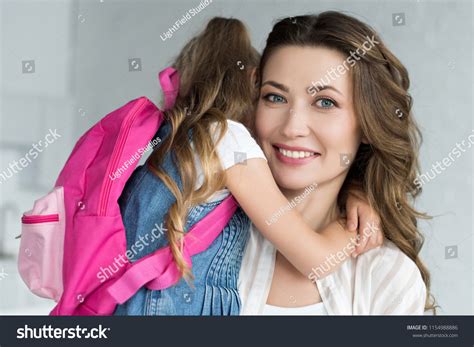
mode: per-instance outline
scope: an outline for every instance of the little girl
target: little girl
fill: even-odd
[[[344,248],[355,236],[354,232],[317,233],[309,227],[295,210],[290,208],[277,214],[288,202],[275,183],[262,151],[243,124],[249,125],[257,92],[253,72],[259,62],[259,54],[252,46],[244,24],[235,19],[213,18],[202,33],[188,42],[173,64],[180,75],[180,90],[174,106],[166,112],[166,122],[156,134],[162,140],[144,166],[139,167],[130,178],[120,199],[120,204],[129,247],[160,224],[166,226],[166,235],[144,244],[134,261],[168,245],[183,278],[175,285],[163,290],[150,290],[143,288],[124,304],[117,307],[115,315],[239,315],[240,301],[237,285],[242,255],[249,235],[250,219],[265,237],[301,272],[306,275],[325,261],[326,256]],[[197,222],[207,215],[231,193],[241,205],[222,232],[206,250],[192,257],[192,274],[183,256],[183,235]],[[314,250],[310,256],[301,256],[308,247]],[[340,228],[339,224],[332,224],[327,228]],[[313,194],[314,188],[303,193]]]

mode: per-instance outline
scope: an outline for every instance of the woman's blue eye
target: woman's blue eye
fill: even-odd
[[[273,103],[284,103],[286,100],[282,96],[274,94],[268,94],[263,98]]]
[[[322,108],[327,108],[325,109],[332,108],[334,105],[335,107],[335,102],[330,99],[324,98],[317,100],[317,105]]]

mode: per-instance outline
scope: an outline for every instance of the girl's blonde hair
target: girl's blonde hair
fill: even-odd
[[[224,186],[224,174],[216,150],[216,143],[221,140],[227,129],[227,118],[247,124],[252,114],[256,96],[256,89],[252,82],[251,73],[258,65],[260,56],[253,47],[245,25],[240,20],[215,17],[210,21],[204,31],[187,43],[172,65],[180,73],[180,89],[175,105],[165,113],[166,119],[171,124],[171,132],[158,149],[152,153],[148,161],[149,168],[159,177],[175,196],[176,200],[168,212],[166,223],[169,245],[178,268],[185,279],[193,278],[183,256],[183,239],[188,211],[191,207],[206,201],[211,195]],[[161,167],[162,159],[169,150],[173,153],[175,163],[179,171],[182,184],[182,191],[177,184]],[[197,173],[195,162],[195,154],[199,158],[202,169],[202,186],[196,191]]]

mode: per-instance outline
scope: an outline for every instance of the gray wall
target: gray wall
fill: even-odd
[[[187,40],[213,16],[233,16],[248,23],[256,48],[262,49],[273,22],[279,17],[302,14],[330,9],[343,10],[360,18],[372,25],[407,67],[411,75],[415,114],[424,134],[424,144],[421,151],[422,171],[428,171],[436,161],[440,161],[460,142],[471,134],[473,114],[473,11],[471,1],[423,1],[247,1],[215,0],[174,34],[172,38],[164,41],[159,37],[189,9],[199,6],[199,1],[116,1],[112,0],[12,1],[0,0],[0,72],[0,173],[12,161],[21,157],[51,129],[56,129],[62,137],[45,149],[34,162],[0,186],[0,314],[44,314],[52,307],[51,302],[30,295],[18,276],[15,263],[18,241],[13,238],[20,233],[19,216],[31,207],[33,201],[49,190],[78,137],[104,115],[131,99],[144,95],[158,103],[160,97],[156,74],[170,62]],[[418,202],[418,208],[436,217],[419,225],[427,237],[422,256],[432,273],[432,289],[441,307],[441,314],[473,314],[473,233],[472,172],[473,152],[471,148],[424,187],[424,191]],[[35,73],[22,73],[22,61],[34,60]],[[141,71],[129,71],[129,58],[141,58]],[[393,13],[405,13],[404,22],[394,23]]]

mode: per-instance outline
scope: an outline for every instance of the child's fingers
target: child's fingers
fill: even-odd
[[[377,246],[379,247],[383,245],[384,241],[384,237],[382,232],[380,232],[379,234],[378,232],[377,241]]]
[[[362,230],[359,229],[359,233],[361,234],[361,238],[362,240],[356,248],[356,254],[358,255],[367,251],[378,247],[383,244],[383,234],[380,229],[380,223],[377,219],[372,217],[372,220],[365,223],[360,223],[367,226]]]
[[[348,209],[347,216],[347,220],[346,224],[349,231],[354,231],[357,229],[358,225],[358,210],[357,206],[352,206]]]
[[[357,256],[362,253],[363,253],[366,247],[368,240],[368,239],[360,229],[360,227],[358,231],[359,239],[359,240],[356,246],[356,248],[353,254],[353,256]]]
[[[379,243],[379,234],[381,234],[377,232],[377,233],[372,234],[368,237],[368,241],[364,250],[364,252],[379,247],[378,241]]]
[[[374,248],[379,247],[383,244],[383,233],[381,229],[381,224],[380,219],[376,218],[375,219],[375,220],[371,222],[370,235],[370,241],[368,245],[368,249],[367,250]]]
[[[356,247],[355,254],[356,256],[366,251],[368,247],[368,244],[371,238],[371,236],[376,236],[373,234],[377,234],[372,230],[371,231],[370,225],[374,225],[372,214],[368,219],[366,215],[362,215],[358,218],[360,218],[360,222],[358,232],[360,239]]]

